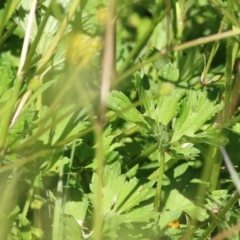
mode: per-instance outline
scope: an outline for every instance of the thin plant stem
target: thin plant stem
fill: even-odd
[[[213,166],[214,161],[216,156],[218,155],[217,152],[217,148],[211,145],[212,146],[209,146],[207,155],[205,158],[204,166],[202,171],[201,178],[202,182],[203,182],[199,187],[197,194],[198,198],[197,205],[202,205],[205,197],[206,191],[208,187],[209,179],[210,179],[211,171],[214,171]]]
[[[204,68],[202,75],[202,80],[205,81],[206,76],[209,70],[213,59],[216,53],[219,46],[219,41],[215,41],[212,47],[207,63],[205,67]],[[225,15],[220,25],[218,32],[218,34],[222,32],[225,25],[226,17]]]
[[[231,95],[231,84],[232,66],[233,66],[232,62],[233,42],[231,38],[229,38],[227,39],[226,52],[226,68],[225,75],[226,79],[225,86],[225,109],[223,117],[223,122],[225,122],[230,117],[228,111],[229,111],[229,107]],[[227,3],[227,8],[229,13],[231,14],[233,11],[233,9],[232,0],[228,0]],[[232,24],[228,19],[227,27],[228,29],[232,29]]]
[[[210,175],[209,182],[209,191],[213,191],[217,189],[219,182],[219,177],[222,164],[222,157],[218,148],[214,146],[210,145],[209,148],[213,148],[213,150],[208,150],[214,152],[214,155],[211,157],[213,158],[212,160],[213,162]]]
[[[231,114],[230,106],[231,92],[231,82],[233,62],[236,59],[233,59],[233,46],[232,39],[228,37],[227,42],[226,64],[226,68],[225,75],[226,79],[224,96],[225,102],[225,106],[223,110],[218,115],[217,119],[217,123],[221,126],[230,118]],[[210,148],[214,148],[215,153],[216,153],[213,157],[212,162],[213,160],[213,165],[210,176],[210,186],[209,190],[214,190],[216,189],[218,180],[221,166],[222,162],[222,158],[218,149],[214,146],[210,146]],[[232,1],[228,2],[228,10],[231,14],[232,10],[232,6],[233,7],[231,2]],[[232,29],[232,24],[230,20],[228,19],[227,18],[227,23],[228,29]],[[224,136],[225,138],[227,135],[227,131],[222,130],[220,134]],[[226,14],[225,17],[223,18],[226,18]]]
[[[101,196],[103,187],[103,183],[104,161],[104,141],[102,125],[101,124],[96,122],[95,125],[94,129],[95,135],[95,141],[97,144],[95,154],[97,161],[97,173],[99,178],[98,183],[95,194],[95,199],[94,214],[93,221],[94,227],[94,231],[93,236],[94,240],[101,240],[102,238],[102,227],[103,223],[102,216],[102,211],[103,201]]]
[[[238,27],[239,28],[240,28],[240,24],[237,19],[236,19],[232,13],[233,7],[232,0],[228,1],[227,2],[227,10],[221,6],[221,2],[220,4],[219,0],[211,0],[211,2],[217,7],[215,8],[221,9],[222,12],[225,17],[227,18],[228,22]]]
[[[214,161],[216,161],[215,157],[218,156],[217,152],[218,148],[212,145],[208,147],[208,151],[206,156],[204,159],[203,170],[202,168],[201,178],[200,178],[202,182],[199,186],[197,192],[197,198],[196,205],[200,206],[203,205],[205,197],[207,190],[208,189],[210,184],[209,183],[211,172],[215,170],[213,169]],[[189,240],[192,239],[192,235],[195,233],[191,231],[187,234]],[[191,225],[195,226],[197,221],[196,219],[193,219]],[[211,180],[213,181],[211,188],[215,183],[215,178]],[[195,214],[198,215],[199,213],[197,209]],[[218,180],[217,178],[216,181]]]
[[[211,35],[206,37],[203,37],[193,40],[177,45],[173,47],[168,51],[181,51],[196,46],[223,39],[231,37],[240,34],[240,29],[234,29],[229,31],[228,31]],[[160,51],[152,56],[142,61],[141,64],[136,64],[136,65],[123,73],[119,72],[121,73],[114,82],[114,86],[118,84],[121,81],[140,69],[144,66],[160,58],[165,56],[168,52],[166,49],[162,49],[164,50]]]
[[[62,240],[63,235],[62,234],[63,228],[62,223],[61,216],[63,213],[63,207],[62,209],[63,203],[63,169],[64,165],[62,161],[59,162],[61,162],[60,166],[59,177],[57,188],[57,196],[55,202],[53,224],[52,240]]]
[[[33,196],[34,190],[34,183],[33,181],[29,190],[25,204],[23,210],[22,215],[26,217],[30,206],[31,201]]]
[[[160,149],[160,153],[158,155],[159,167],[158,176],[156,192],[154,200],[154,209],[155,211],[159,211],[161,198],[162,186],[163,177],[164,173],[165,161],[165,154],[163,149]]]
[[[115,74],[115,64],[116,60],[115,58],[116,52],[115,54],[116,48],[115,36],[116,28],[116,0],[112,0],[110,1],[109,12],[109,17],[107,23],[105,37],[105,42],[103,58],[102,77],[100,97],[100,121],[103,122],[105,115],[106,110],[105,107],[105,102],[110,89],[111,83],[111,79],[113,78],[113,74]]]
[[[124,62],[119,70],[119,73],[123,73],[128,67],[131,62],[133,62],[142,50],[143,48],[146,44],[153,32],[158,23],[165,17],[166,13],[166,11],[164,10],[162,11],[160,10],[162,6],[161,1],[160,2],[155,13],[155,17],[152,22],[152,23],[140,40],[133,49],[130,53],[126,60]]]
[[[96,150],[97,168],[97,172],[99,179],[96,193],[95,194],[95,203],[94,216],[93,221],[94,227],[93,240],[102,240],[102,227],[103,223],[102,214],[102,208],[103,204],[101,194],[102,196],[102,190],[104,166],[105,162],[104,155],[104,125],[106,109],[105,102],[108,93],[110,89],[111,81],[112,78],[115,73],[115,67],[116,45],[115,41],[116,23],[116,0],[111,0],[109,3],[109,11],[107,25],[106,24],[105,40],[106,44],[104,48],[103,60],[101,86],[100,101],[100,105],[99,107],[100,111],[97,119],[94,124],[95,136],[95,141],[97,145]]]

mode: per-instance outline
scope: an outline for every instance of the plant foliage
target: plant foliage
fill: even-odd
[[[0,192],[0,239],[51,239],[56,240],[71,239],[147,239],[239,239],[239,200],[238,196],[240,141],[239,92],[240,88],[239,49],[240,26],[238,22],[240,5],[237,1],[174,0],[170,1],[137,1],[113,0],[105,1],[69,0],[63,1],[37,0],[8,0],[0,2]]]

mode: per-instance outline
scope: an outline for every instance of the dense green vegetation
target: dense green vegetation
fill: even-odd
[[[239,228],[240,212],[238,198],[239,188],[240,126],[239,103],[240,79],[239,43],[240,25],[240,5],[238,0],[135,0],[111,0],[107,1],[81,0],[7,0],[0,3],[0,189],[0,239],[51,239],[56,240],[99,239],[150,239],[239,239]]]

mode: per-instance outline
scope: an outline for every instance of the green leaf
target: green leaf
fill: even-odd
[[[174,179],[178,178],[180,176],[185,172],[186,172],[186,171],[188,167],[188,163],[186,162],[174,168]]]
[[[236,123],[232,128],[233,131],[239,134],[240,134],[240,123]]]
[[[137,222],[149,222],[149,219],[155,218],[160,215],[158,214],[160,213],[154,212],[153,208],[153,204],[149,204],[151,205],[144,206],[133,210],[125,214],[120,215],[120,217],[121,221],[126,223]]]
[[[211,102],[208,99],[206,95],[200,90],[196,91],[192,90],[189,90],[188,95],[183,101],[182,111],[181,111],[179,116],[176,121],[174,129],[174,132],[171,141],[173,143],[178,141],[181,137],[185,135],[190,137],[194,137],[195,132],[199,130],[209,118],[213,116],[214,114],[220,110],[222,106],[220,105],[215,105]]]
[[[103,184],[102,194],[103,202],[102,210],[104,215],[109,212],[113,207],[117,200],[123,185],[124,185],[125,179],[126,178],[124,175],[120,175],[121,173],[121,169],[120,165],[117,161],[115,164],[109,165],[106,166],[104,171]],[[92,184],[90,186],[92,193],[96,193],[96,187],[98,186],[97,181],[100,181],[98,176],[94,173],[92,180]],[[94,205],[98,204],[94,201],[96,200],[94,194],[89,194],[90,198]]]
[[[135,77],[136,79],[136,84],[137,90],[145,110],[150,118],[155,109],[154,104],[152,93],[150,89],[149,79],[148,79],[147,75],[143,74],[145,75],[141,78],[139,73],[136,73]]]
[[[42,175],[40,171],[39,174],[38,173],[34,181],[34,187],[41,188],[39,189],[44,189],[43,183],[42,180]]]
[[[79,224],[79,225],[83,225],[86,213],[88,206],[88,199],[86,198],[82,198],[84,199],[80,202],[74,202],[70,201],[65,204],[64,209],[64,213],[70,215],[74,217]]]
[[[179,191],[175,189],[171,191],[168,197],[166,204],[164,208],[165,211],[169,211],[180,210],[188,214],[189,214],[190,217],[195,218],[200,221],[204,221],[208,216],[206,210],[199,207],[195,206],[195,204],[193,203],[182,195],[182,194],[178,192]]]
[[[10,63],[6,62],[4,62],[0,64],[0,74],[1,78],[0,91],[0,95],[1,101],[3,101],[2,98],[3,93],[7,90],[13,79],[13,74]]]
[[[46,170],[44,171],[47,172],[52,172],[59,173],[59,172],[61,168],[61,166],[68,164],[70,161],[70,159],[66,157],[61,157],[56,160],[55,158],[53,161],[49,161],[49,164]],[[57,157],[56,155],[55,157]]]
[[[42,135],[37,139],[42,140],[44,144],[50,144],[48,143],[54,144],[67,138],[69,138],[73,135],[76,134],[85,129],[89,126],[89,122],[87,121],[83,121],[83,118],[86,112],[86,109],[84,108],[79,112],[71,111],[71,109],[74,109],[74,105],[69,105],[60,109],[49,117],[48,122],[44,124],[46,125],[50,125],[53,127],[52,128],[44,132],[42,132]],[[41,118],[44,118],[48,110],[48,108],[44,108],[41,112]],[[62,119],[56,123],[56,122],[53,124],[51,123],[57,119]],[[33,132],[38,132],[40,128],[36,128]]]
[[[178,219],[182,213],[182,210],[178,209],[177,209],[170,211],[166,211],[166,210],[161,213],[160,218],[159,224],[160,228],[161,229],[165,228],[169,223],[173,221]]]
[[[183,142],[179,147],[179,144],[175,145],[171,145],[170,150],[171,148],[171,153],[170,153],[172,157],[178,158],[183,159],[181,158],[187,159],[191,159],[197,157],[200,153],[200,151],[196,148],[193,146],[195,145],[189,142]]]
[[[175,82],[178,80],[179,76],[179,70],[175,68],[172,64],[173,63],[169,63],[165,65],[163,69],[160,73],[160,78],[161,78],[166,81]]]
[[[132,104],[128,97],[121,92],[117,91],[112,91],[108,96],[108,97],[106,101],[106,105],[113,110],[118,114],[124,119],[127,121],[133,122],[137,124],[146,128],[149,127],[148,123],[145,121],[141,114]]]
[[[122,213],[130,210],[134,207],[138,205],[139,203],[152,197],[155,195],[155,189],[152,188],[152,186],[155,181],[152,181],[145,184],[140,184],[140,183],[135,177],[128,182],[125,182],[125,183],[122,187],[118,200],[115,205],[114,208],[118,213]]]
[[[103,178],[103,184],[102,182],[103,187],[101,196],[103,200],[103,214],[105,215],[111,211],[118,213],[118,215],[130,211],[142,202],[154,196],[155,191],[152,187],[154,181],[149,182],[144,184],[139,182],[136,178],[131,179],[130,181],[126,181],[126,176],[121,174],[121,168],[120,163],[116,162],[111,165],[107,165],[105,168]],[[97,204],[95,195],[96,191],[96,187],[98,186],[97,181],[100,181],[99,177],[94,172],[90,188],[92,193],[89,196],[89,197],[94,206]]]
[[[183,89],[174,89],[170,94],[170,95],[161,96],[158,101],[154,115],[154,118],[165,125],[167,125],[177,113],[179,109],[180,101],[180,100],[186,91]]]
[[[199,142],[201,143],[204,142],[217,147],[221,145],[225,145],[227,144],[227,140],[226,136],[218,133],[220,132],[213,129],[208,129],[210,130],[205,131],[195,134],[194,138]]]
[[[63,218],[64,229],[63,234],[64,234],[64,238],[62,238],[68,240],[77,239],[83,239],[81,229],[77,222],[74,218],[73,216],[69,215],[65,215]]]
[[[29,19],[29,11],[31,7],[32,3],[31,1],[20,1],[20,3],[18,7],[18,13],[19,14],[15,15],[14,20],[23,32],[25,35],[27,27]],[[37,33],[38,29],[37,22],[36,24],[36,19],[35,17],[32,21],[31,38],[32,42],[35,37]]]

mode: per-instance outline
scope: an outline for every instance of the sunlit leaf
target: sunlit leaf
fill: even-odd
[[[77,202],[69,201],[65,204],[64,209],[64,213],[69,215],[73,216],[80,225],[83,225],[86,213],[88,206],[88,199],[86,198],[82,198],[84,199],[80,202]]]
[[[0,101],[5,101],[2,98],[3,93],[7,90],[13,79],[13,74],[10,63],[6,62],[2,62],[4,63],[0,63],[0,75],[1,79],[0,90]]]
[[[129,181],[126,181],[126,176],[121,174],[121,170],[120,165],[117,161],[116,163],[106,166],[104,171],[103,184],[102,182],[103,187],[101,195],[103,202],[103,213],[104,215],[112,211],[116,212],[119,214],[125,213],[133,208],[138,206],[142,202],[154,196],[155,191],[152,187],[154,181],[143,184],[143,182],[141,185],[138,179],[134,178]],[[95,197],[96,188],[98,187],[97,182],[100,181],[99,177],[95,173],[92,179],[92,183],[90,187],[92,193],[89,196],[94,205],[97,204]],[[134,212],[132,216],[134,218]],[[137,211],[136,214],[137,217]]]
[[[141,207],[133,210],[125,214],[121,214],[120,217],[121,221],[126,223],[137,222],[149,222],[149,219],[151,219],[159,216],[159,213],[153,211],[153,204],[149,204],[151,205]]]
[[[162,212],[160,216],[160,218],[159,225],[162,230],[165,227],[170,223],[175,220],[179,218],[182,213],[182,210],[180,209],[176,209],[171,211],[172,210]]]
[[[106,103],[108,107],[112,109],[123,118],[127,121],[129,121],[133,122],[142,126],[149,127],[147,123],[144,119],[140,113],[132,104],[128,97],[121,92],[116,91],[112,91],[108,96]]]
[[[170,95],[162,96],[160,96],[156,108],[154,115],[158,120],[160,122],[164,124],[165,125],[167,125],[177,113],[179,109],[180,101],[180,100],[185,92],[185,90],[183,89],[174,89],[171,93]]]
[[[162,71],[160,71],[160,78],[161,78],[165,81],[176,82],[178,80],[179,76],[179,70],[175,68],[172,64],[173,63],[169,63],[165,65]]]
[[[171,191],[167,199],[166,205],[164,207],[165,210],[172,211],[176,210],[180,211],[180,210],[188,214],[191,218],[195,218],[199,220],[200,221],[204,221],[208,216],[206,210],[195,205],[195,204],[185,197],[175,189]]]
[[[189,90],[188,95],[183,101],[181,111],[178,118],[177,119],[175,124],[174,131],[171,141],[173,143],[179,140],[182,136],[186,135],[187,136],[194,137],[194,135],[204,124],[207,120],[220,110],[222,106],[220,105],[214,105],[214,103],[210,102],[205,94],[200,90],[196,91],[192,90]]]
[[[81,228],[73,216],[69,215],[63,217],[64,229],[64,239],[68,240],[77,239],[85,239],[82,236]]]

